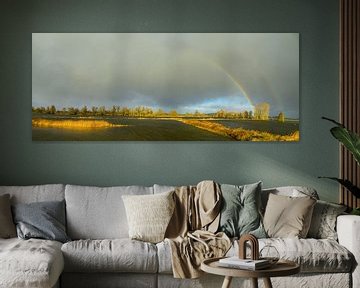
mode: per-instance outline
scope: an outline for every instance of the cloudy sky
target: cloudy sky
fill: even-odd
[[[272,116],[283,111],[287,117],[299,118],[299,37],[297,33],[133,33],[32,33],[32,101],[34,107],[54,105],[59,109],[64,107],[103,106],[110,107],[114,105],[133,107],[140,105],[168,111],[175,108],[180,113],[198,111],[207,112],[214,112],[220,109],[235,111],[251,110],[259,102],[269,102]]]

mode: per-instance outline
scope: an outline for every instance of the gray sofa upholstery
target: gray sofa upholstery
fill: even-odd
[[[102,188],[71,185],[42,185],[38,186],[14,187],[0,186],[0,194],[10,194],[12,203],[27,203],[39,201],[66,200],[67,233],[73,240],[64,244],[53,241],[40,240],[0,239],[0,287],[53,287],[59,285],[63,287],[202,287],[220,287],[224,278],[214,275],[205,275],[198,279],[174,279],[172,275],[170,247],[164,242],[153,244],[128,239],[128,229],[125,212],[121,196],[131,194],[137,195],[159,193],[171,190],[174,187],[156,185],[152,187],[132,186]],[[276,247],[282,257],[298,262],[301,266],[301,274],[289,277],[281,277],[272,279],[274,287],[360,287],[356,281],[359,277],[356,264],[360,257],[359,249],[352,242],[340,241],[344,238],[339,234],[340,242],[326,239],[260,239],[260,247],[270,244]],[[351,219],[351,227],[345,231],[359,240],[360,219],[348,216],[339,216],[344,224]],[[285,187],[276,190],[278,194],[288,195],[296,191]],[[234,279],[233,285],[244,284],[246,288],[250,283],[245,279]],[[228,253],[229,256],[236,255],[238,250],[236,241]],[[25,255],[30,255],[25,261],[21,262]],[[264,195],[270,191],[264,190]],[[266,196],[263,201],[266,205]]]

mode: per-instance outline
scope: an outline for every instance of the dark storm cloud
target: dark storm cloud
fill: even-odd
[[[255,104],[265,101],[270,103],[272,115],[284,111],[289,116],[298,117],[299,105],[299,51],[298,34],[142,34],[69,34],[51,34],[35,33],[33,37],[33,106],[46,106],[54,104],[58,107],[104,105],[108,107],[114,105],[127,106],[131,107],[141,105],[152,107],[159,107],[166,110],[175,109],[182,112],[200,110],[231,107],[238,109],[249,106],[242,92],[242,87]]]

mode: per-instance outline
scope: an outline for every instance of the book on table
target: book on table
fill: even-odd
[[[219,260],[219,266],[231,268],[243,269],[252,270],[258,270],[267,268],[271,266],[271,264],[269,260],[263,259],[256,260],[246,259],[241,259],[237,256],[227,258],[223,258]]]

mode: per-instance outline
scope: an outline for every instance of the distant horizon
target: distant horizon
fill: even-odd
[[[32,107],[45,107],[53,105],[58,109],[73,107],[78,109],[104,106],[110,110],[112,106],[131,107],[141,106],[168,111],[175,110],[181,114],[197,112],[210,114],[223,109],[230,112],[254,111],[254,105],[265,102],[270,104],[270,115],[274,117],[283,111],[286,118],[299,119],[299,33],[32,33]]]

